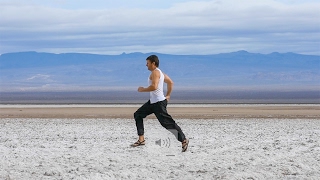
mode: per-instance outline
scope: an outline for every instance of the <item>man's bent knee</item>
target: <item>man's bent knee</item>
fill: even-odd
[[[142,118],[140,114],[137,112],[134,113],[134,118],[135,120],[140,119]]]

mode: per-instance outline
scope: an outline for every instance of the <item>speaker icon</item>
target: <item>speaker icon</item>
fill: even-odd
[[[170,142],[170,138],[166,138],[168,139],[160,139],[156,141],[155,140],[155,144],[161,146],[161,147],[165,147],[169,148],[171,143]]]
[[[161,139],[160,139],[156,141],[155,140],[155,144],[161,146]]]

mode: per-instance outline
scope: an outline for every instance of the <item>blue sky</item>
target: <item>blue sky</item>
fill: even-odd
[[[121,1],[101,0],[88,1],[84,0],[0,0],[0,54],[11,52],[30,51],[59,53],[74,52],[102,54],[116,54],[136,52],[154,52],[176,54],[212,54],[229,52],[241,50],[265,54],[273,52],[290,52],[320,55],[320,0],[210,0],[199,0],[195,1],[185,0],[141,0],[135,1],[125,0]]]

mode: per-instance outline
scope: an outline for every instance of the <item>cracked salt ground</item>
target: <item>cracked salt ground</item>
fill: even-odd
[[[178,119],[178,123],[190,139],[190,144],[187,152],[181,154],[181,145],[172,134],[164,129],[157,120],[149,119],[145,121],[146,137],[146,146],[134,148],[128,146],[137,139],[134,120],[130,119],[0,119],[0,179],[248,179],[317,179],[320,175],[320,121],[315,119],[238,119],[220,120]]]

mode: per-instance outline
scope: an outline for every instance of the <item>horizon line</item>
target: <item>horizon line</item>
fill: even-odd
[[[96,55],[117,56],[125,55],[140,54],[146,55],[151,54],[171,55],[180,56],[204,56],[217,55],[235,53],[240,53],[255,54],[262,55],[281,54],[295,54],[299,55],[316,56],[320,56],[319,54],[307,54],[292,52],[279,52],[275,51],[270,53],[268,53],[250,52],[246,50],[240,50],[236,51],[224,52],[212,54],[174,54],[158,52],[149,52],[145,53],[141,52],[132,52],[126,53],[128,52],[123,52],[119,54],[101,54],[97,53],[81,52],[74,52],[58,53],[50,52],[32,51],[23,51],[9,52],[0,54],[0,56],[6,54],[25,53],[37,53],[41,54],[42,53],[59,55],[68,54],[77,54]]]

